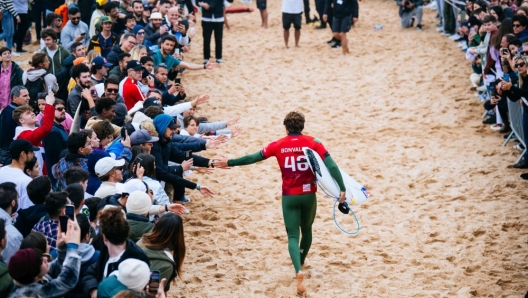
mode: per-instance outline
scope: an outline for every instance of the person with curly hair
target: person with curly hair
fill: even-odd
[[[316,193],[317,189],[316,178],[310,169],[302,148],[306,147],[315,151],[320,155],[331,174],[339,186],[341,192],[339,202],[342,203],[345,199],[346,191],[340,171],[330,155],[319,139],[303,134],[305,119],[303,114],[293,110],[287,114],[283,122],[287,136],[269,144],[263,150],[235,159],[228,159],[224,157],[213,162],[214,166],[221,168],[248,165],[267,159],[275,155],[280,167],[283,181],[282,190],[282,202],[283,216],[288,238],[288,249],[297,277],[297,292],[302,295],[306,295],[306,288],[303,283],[304,275],[302,271],[306,257],[310,249],[312,241],[312,225],[314,221],[317,207]]]
[[[100,141],[99,143],[99,147],[97,148],[93,148],[93,150],[105,150],[105,147],[113,141],[115,131],[111,123],[107,121],[97,121],[99,122],[95,122],[92,126],[92,129],[95,133]]]

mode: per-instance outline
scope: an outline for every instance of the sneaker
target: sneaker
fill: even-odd
[[[191,199],[184,196],[183,197],[181,201],[182,204],[189,203],[191,202]]]
[[[444,33],[443,26],[443,25],[439,27],[436,27],[435,30],[440,33]]]
[[[457,42],[461,42],[466,40],[462,37],[453,41]]]
[[[16,53],[20,54],[24,54],[29,52],[26,50],[19,50],[21,51],[16,51]]]
[[[184,214],[189,214],[190,212],[190,210],[186,208],[184,211]]]
[[[518,145],[513,146],[513,148],[518,150],[520,151],[524,151],[525,147],[521,144],[516,144]]]
[[[495,116],[491,116],[489,117],[483,121],[481,122],[484,124],[492,124],[496,123],[496,118]]]
[[[216,63],[221,64],[223,64],[224,63],[222,59],[216,59]]]
[[[330,47],[334,49],[341,48],[341,44],[338,42],[337,42],[332,46]]]
[[[415,21],[414,16],[410,21],[410,27],[413,27]]]
[[[504,125],[502,124],[494,124],[490,126],[491,129],[495,131],[499,131],[503,129]]]
[[[417,30],[422,31],[423,29],[422,30],[422,25],[420,24],[419,23],[416,27]]]
[[[456,34],[454,34],[450,36],[449,35],[449,39],[454,40],[460,39],[461,37],[461,36],[455,33]]]
[[[314,29],[319,30],[326,29],[327,27],[326,23],[323,25],[321,25],[314,27]]]
[[[209,59],[204,59],[204,60],[203,64],[207,64],[209,61]]]
[[[330,39],[332,40],[327,41],[327,44],[332,44],[336,42],[337,40],[334,38]]]
[[[488,88],[484,85],[480,85],[482,86],[477,87],[477,91],[481,92],[485,92],[487,89]]]

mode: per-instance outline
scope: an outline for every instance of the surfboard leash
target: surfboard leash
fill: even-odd
[[[357,217],[350,206],[345,202],[341,204],[339,204],[338,208],[342,213],[346,214],[350,213],[353,215],[358,227],[356,231],[352,232],[349,232],[343,229],[338,223],[336,217],[336,205],[338,204],[339,198],[333,196],[326,192],[326,190],[322,187],[317,178],[316,177],[316,181],[320,189],[328,196],[335,199],[335,202],[333,208],[333,217],[335,225],[337,226],[340,231],[348,235],[355,235],[359,233],[360,229],[360,224],[357,218]]]

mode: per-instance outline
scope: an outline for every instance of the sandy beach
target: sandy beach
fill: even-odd
[[[361,1],[359,23],[349,34],[351,56],[343,57],[340,50],[331,50],[326,42],[331,36],[329,30],[302,29],[300,48],[294,48],[292,30],[289,49],[285,49],[282,37],[280,1],[267,1],[271,28],[261,29],[259,12],[228,15],[232,30],[224,31],[224,66],[211,71],[185,71],[182,80],[190,95],[211,93],[211,102],[199,108],[197,114],[213,121],[238,116],[245,131],[243,135],[204,155],[210,157],[220,154],[235,157],[258,151],[270,142],[285,135],[282,118],[290,110],[301,110],[307,118],[305,133],[320,138],[339,166],[370,189],[372,196],[366,203],[353,207],[361,224],[361,232],[355,236],[343,235],[334,224],[332,214],[333,201],[319,191],[313,243],[308,259],[305,284],[310,297],[523,297],[528,289],[528,241],[526,181],[518,177],[523,171],[510,168],[520,154],[510,145],[502,147],[503,137],[481,123],[482,108],[469,88],[469,63],[455,43],[434,30],[436,12],[424,9],[424,31],[400,29],[395,1]],[[223,170],[204,176],[193,174],[192,178],[216,191],[215,198],[207,199],[195,191],[186,192],[194,201],[188,205],[192,213],[185,216],[186,256],[182,275],[169,293],[171,297],[295,297],[294,270],[289,257],[280,201],[281,176],[275,158],[254,165]],[[200,25],[190,53],[185,60],[198,63],[203,60]],[[351,216],[338,215],[345,229],[356,229]],[[381,24],[384,30],[373,30],[375,24]],[[316,9],[312,1],[312,16]]]

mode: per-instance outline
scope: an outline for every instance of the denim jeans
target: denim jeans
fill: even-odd
[[[1,34],[0,35],[0,40],[4,39],[6,42],[6,46],[11,50],[13,46],[14,26],[14,22],[13,17],[10,12],[6,11],[3,11],[3,15],[2,22],[3,33]]]

